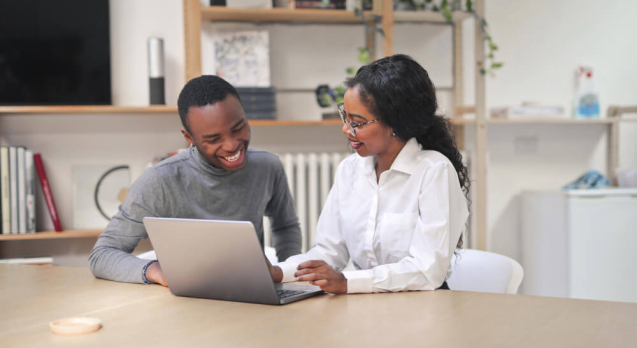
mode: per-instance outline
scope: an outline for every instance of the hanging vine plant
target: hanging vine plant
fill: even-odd
[[[395,0],[395,8],[412,11],[425,11],[440,12],[444,17],[448,23],[452,23],[453,15],[454,12],[461,12],[469,14],[474,17],[476,21],[480,24],[484,39],[487,44],[488,50],[483,58],[484,64],[479,71],[483,74],[493,74],[495,70],[500,69],[504,64],[495,60],[495,53],[498,49],[497,45],[493,40],[489,32],[489,28],[486,20],[478,15],[475,11],[473,0],[444,0],[437,2],[430,0]]]
[[[495,52],[498,51],[498,46],[493,40],[489,32],[489,28],[485,19],[480,17],[475,11],[473,0],[443,0],[439,1],[429,0],[394,0],[394,5],[395,9],[412,11],[425,11],[440,12],[444,17],[448,23],[453,23],[453,12],[461,12],[471,14],[480,25],[484,39],[487,44],[488,50],[482,60],[484,63],[479,72],[484,75],[489,74],[493,75],[496,70],[501,68],[504,64],[495,60]],[[374,31],[382,36],[385,36],[384,30],[377,25],[381,20],[380,16],[373,14],[366,15],[359,7],[354,10],[356,16],[361,17],[365,29],[366,37],[366,41],[369,41],[369,47],[362,47],[358,48],[357,60],[363,64],[369,64],[372,60],[372,56],[371,52],[376,52],[375,40],[368,40]],[[317,88],[316,93],[317,101],[321,107],[326,107],[343,102],[345,90],[341,85],[330,89],[328,85],[322,85]],[[356,70],[353,66],[346,68],[347,75],[351,77],[355,74]]]

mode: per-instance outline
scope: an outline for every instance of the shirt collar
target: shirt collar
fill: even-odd
[[[389,170],[396,170],[411,175],[416,170],[418,153],[420,149],[420,145],[415,138],[410,138],[401,150],[392,164]],[[370,157],[364,157],[359,163],[359,167],[366,173],[374,172],[374,166],[375,156],[368,156]]]
[[[390,170],[394,170],[406,173],[411,175],[415,171],[417,167],[417,162],[418,154],[420,149],[420,145],[415,138],[410,138],[401,150],[395,159],[390,168]]]

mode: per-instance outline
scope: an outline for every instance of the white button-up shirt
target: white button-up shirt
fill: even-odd
[[[293,281],[297,265],[308,260],[323,260],[336,269],[341,271],[351,258],[356,271],[345,271],[349,293],[387,292],[414,290],[432,290],[441,286],[450,273],[450,262],[468,216],[467,202],[459,183],[457,174],[451,162],[439,152],[421,149],[415,138],[411,138],[405,145],[394,161],[390,169],[382,173],[377,183],[373,157],[362,158],[357,154],[350,155],[338,167],[334,183],[318,222],[315,244],[307,253],[294,256],[279,264],[284,274],[283,282]]]

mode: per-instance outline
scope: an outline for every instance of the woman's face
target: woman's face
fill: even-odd
[[[361,126],[355,128],[356,135],[351,134],[347,125],[343,123],[342,131],[348,138],[353,149],[362,157],[373,156],[387,152],[391,141],[391,129],[379,121]],[[353,123],[360,124],[372,121],[376,119],[361,100],[358,88],[355,86],[347,90],[344,96],[344,106],[348,121]]]

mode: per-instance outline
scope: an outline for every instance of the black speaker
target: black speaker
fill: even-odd
[[[165,105],[165,90],[164,67],[164,59],[163,38],[148,38],[148,52],[149,74],[149,83],[150,105]]]

